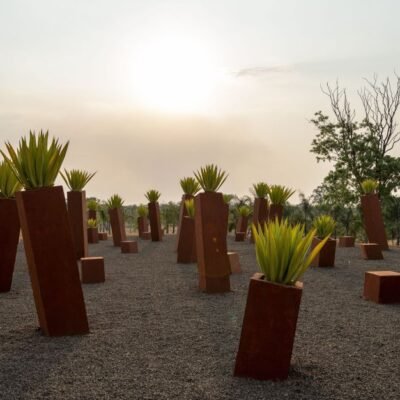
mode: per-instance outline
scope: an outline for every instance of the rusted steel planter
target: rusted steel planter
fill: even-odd
[[[338,239],[338,247],[354,247],[355,245],[355,237],[353,236],[340,236]]]
[[[256,226],[261,225],[268,221],[268,203],[266,199],[264,198],[256,198],[255,197],[254,204],[252,223],[256,225]],[[250,241],[254,244],[254,240],[252,232],[251,231]]]
[[[195,220],[195,230],[197,261],[199,277],[199,288],[204,291],[211,293],[225,292],[230,291],[230,266],[227,251],[227,245],[226,241],[227,231],[226,207],[221,193],[209,192],[199,193],[195,198],[195,205],[196,209]]]
[[[364,288],[364,298],[372,301],[378,303],[385,304],[396,303],[400,303],[400,273],[392,271],[369,271],[365,273]]]
[[[379,244],[375,243],[360,243],[361,254],[363,259],[370,260],[381,260],[384,258],[382,252],[381,246]]]
[[[92,219],[97,220],[97,211],[95,210],[88,210],[88,219]]]
[[[67,195],[68,213],[76,255],[77,261],[84,257],[87,257],[88,253],[87,217],[86,208],[86,200],[85,191],[68,191]]]
[[[283,207],[284,206],[280,205],[271,204],[269,207],[269,218],[268,216],[269,221],[275,221],[275,219],[278,219],[278,221],[281,221],[283,216]]]
[[[336,240],[330,238],[321,249],[317,255],[312,261],[311,265],[315,267],[334,267],[335,263],[336,244]],[[321,239],[314,237],[312,244],[311,249],[314,249],[321,241]]]
[[[15,199],[0,199],[0,292],[8,292],[11,288],[14,269],[17,250],[19,240],[20,226],[16,201]]]
[[[149,217],[150,222],[151,238],[152,241],[162,241],[163,231],[162,233],[161,226],[160,211],[158,202],[150,202],[152,203],[148,203]]]
[[[381,211],[381,207],[379,198],[377,194],[369,194],[361,196],[361,204],[363,215],[363,221],[366,234],[368,238],[368,242],[373,243],[378,243],[381,247],[382,250],[389,250],[386,234],[385,228]]]
[[[194,198],[194,196],[186,194],[183,194],[182,197],[180,206],[179,219],[178,223],[177,234],[176,251],[177,251],[179,243],[180,238],[180,234],[182,226],[182,219],[187,216],[188,216],[187,211],[185,205],[185,200],[189,200]]]
[[[103,241],[108,240],[108,233],[106,232],[98,232],[98,239],[99,241]]]
[[[195,226],[195,219],[188,216],[183,216],[181,223],[181,226],[177,251],[177,263],[195,263],[197,259],[196,254]]]
[[[87,231],[88,243],[93,244],[95,244],[99,242],[99,236],[98,229],[97,227],[95,228],[87,228]]]
[[[62,186],[41,189],[17,192],[16,197],[24,243],[25,250],[40,327],[45,335],[54,336],[84,334],[89,332],[87,317],[71,230]]]
[[[239,218],[236,225],[235,236],[235,241],[244,241],[245,238],[247,233],[248,225],[248,219],[250,219],[246,216],[239,216]]]
[[[126,240],[126,236],[124,220],[122,209],[123,208],[113,208],[115,209],[110,209],[108,210],[109,214],[112,233],[113,242],[113,246],[120,247],[121,241],[125,241]]]
[[[105,278],[104,257],[86,257],[81,259],[81,280],[83,284],[101,283],[105,282]]]
[[[145,233],[149,231],[149,225],[147,217],[138,217],[137,221],[138,225],[138,235],[140,239],[144,239]]]
[[[263,274],[255,273],[250,281],[241,335],[234,373],[234,376],[249,377],[261,380],[282,380],[287,378],[289,370],[302,292],[302,283],[297,282],[295,286],[288,286],[269,282],[263,279]]]

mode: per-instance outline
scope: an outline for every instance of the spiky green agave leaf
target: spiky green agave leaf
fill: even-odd
[[[60,172],[61,175],[68,188],[72,191],[82,191],[87,184],[93,177],[97,172],[91,173],[83,170],[73,169],[68,171],[64,168],[64,173]]]
[[[197,171],[193,173],[202,189],[206,192],[217,192],[226,180],[228,176],[225,171],[221,170],[215,164],[209,164],[201,168]]]
[[[22,190],[22,185],[18,180],[8,162],[2,161],[0,164],[0,198],[11,198],[15,196],[15,192]]]
[[[193,196],[197,194],[200,190],[200,186],[198,182],[192,177],[185,177],[180,180],[180,185],[184,193],[184,194]]]
[[[153,189],[148,191],[145,194],[146,199],[151,203],[153,203],[157,202],[161,195],[162,194],[158,191]]]

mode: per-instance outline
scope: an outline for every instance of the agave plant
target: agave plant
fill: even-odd
[[[371,194],[375,193],[378,186],[379,185],[377,181],[373,179],[366,179],[361,183],[361,187],[364,193],[367,194]]]
[[[157,202],[161,195],[162,194],[158,191],[153,189],[148,191],[145,194],[146,199],[151,203],[153,203]]]
[[[232,201],[235,196],[231,194],[223,194],[223,198],[224,202],[225,203],[229,205],[231,201]]]
[[[93,211],[97,211],[99,207],[99,204],[97,200],[95,199],[89,199],[87,202],[87,207],[88,209]]]
[[[250,208],[246,206],[242,206],[240,207],[239,207],[238,211],[240,216],[244,217],[248,217],[250,214]]]
[[[202,167],[196,172],[194,174],[198,182],[202,189],[206,192],[216,192],[222,185],[226,180],[228,176],[225,171],[221,170],[217,166],[213,164],[209,164],[204,167]]]
[[[63,146],[59,144],[57,139],[53,138],[49,144],[49,133],[41,131],[37,134],[31,131],[29,135],[29,140],[25,138],[21,138],[17,151],[8,141],[5,145],[9,155],[8,157],[2,150],[1,152],[5,159],[9,164],[19,182],[27,189],[53,186],[65,157],[68,147],[69,141]]]
[[[283,206],[286,202],[295,192],[295,190],[293,190],[284,186],[280,185],[271,185],[268,190],[268,194],[270,199],[271,204],[276,205],[281,205]]]
[[[82,191],[87,184],[93,177],[97,172],[92,173],[82,170],[73,169],[68,171],[64,168],[64,175],[61,171],[60,173],[68,188],[72,191]]]
[[[97,220],[95,219],[88,219],[87,224],[88,228],[97,228]]]
[[[5,161],[0,163],[0,198],[10,198],[14,197],[15,192],[21,190],[22,186],[20,182],[19,182],[9,164]]]
[[[137,212],[139,217],[147,217],[148,215],[148,207],[142,204],[137,207]]]
[[[180,180],[180,184],[184,194],[193,196],[197,194],[200,189],[200,186],[198,182],[192,177],[185,177]]]
[[[315,218],[313,222],[313,226],[316,232],[316,236],[319,238],[328,237],[330,237],[335,228],[336,224],[336,223],[332,217],[328,215],[321,215],[316,218]]]
[[[261,198],[266,198],[268,194],[269,190],[269,187],[267,183],[261,182],[259,182],[254,184],[250,190],[254,197]]]
[[[193,199],[189,199],[184,201],[185,205],[188,215],[190,218],[194,218],[195,214],[195,204]]]
[[[122,198],[117,194],[113,194],[106,202],[106,206],[110,209],[114,209],[122,207],[122,206],[124,202]]]
[[[266,280],[277,283],[288,285],[294,285],[305,272],[310,265],[312,261],[327,241],[329,236],[325,237],[312,251],[310,251],[313,239],[315,235],[315,230],[311,230],[309,233],[305,234],[303,225],[299,224],[292,226],[285,220],[281,222],[277,220],[258,228],[253,223],[252,227],[255,243],[257,262]]]

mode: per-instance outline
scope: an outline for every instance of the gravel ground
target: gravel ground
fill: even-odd
[[[161,243],[139,242],[139,254],[121,254],[109,241],[90,246],[90,255],[104,255],[106,264],[106,283],[83,286],[91,333],[80,337],[46,338],[37,331],[36,315],[22,245],[19,249],[12,291],[7,294],[0,294],[0,399],[319,399],[400,399],[400,305],[376,305],[361,298],[364,272],[368,270],[399,270],[400,249],[385,252],[385,261],[361,261],[359,249],[337,249],[336,268],[310,269],[304,277],[304,289],[289,380],[282,382],[265,382],[233,378],[232,373],[240,334],[249,278],[257,270],[253,247],[246,243],[236,243],[229,237],[229,250],[239,251],[243,273],[232,276],[230,294],[208,295],[198,291],[196,265],[177,265],[174,252],[175,236],[166,236]]]

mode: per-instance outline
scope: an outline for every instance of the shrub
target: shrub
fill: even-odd
[[[97,220],[95,219],[88,219],[87,224],[89,229],[90,228],[97,228]]]
[[[106,204],[109,209],[114,209],[122,207],[122,206],[124,202],[121,197],[117,194],[113,194],[106,202]]]
[[[0,163],[0,198],[10,198],[14,197],[15,193],[16,192],[21,190],[22,186],[16,177],[8,162],[4,161]]]
[[[327,236],[330,237],[335,228],[336,224],[336,223],[332,217],[328,215],[319,215],[321,216],[316,217],[313,222],[313,226],[316,231],[316,235],[318,238],[322,238]]]
[[[181,187],[184,193],[184,194],[193,196],[197,194],[200,189],[200,186],[198,182],[192,177],[186,177],[182,179],[181,178],[180,183]]]
[[[281,205],[283,206],[290,197],[294,194],[295,190],[293,190],[284,186],[280,185],[271,185],[268,190],[268,194],[270,199],[271,204],[276,205]]]
[[[95,199],[89,199],[87,202],[87,208],[90,210],[96,211],[98,210],[99,204],[97,200]]]
[[[240,206],[238,210],[240,215],[243,217],[248,217],[250,214],[250,208],[246,206]]]
[[[15,175],[19,181],[26,189],[30,189],[42,187],[49,187],[53,186],[65,157],[68,147],[69,141],[63,146],[58,143],[58,139],[53,138],[49,145],[49,133],[41,131],[37,134],[31,131],[29,135],[29,140],[22,138],[16,151],[8,141],[5,145],[10,157],[8,157],[2,150],[1,152],[5,159],[9,164]]]
[[[269,190],[269,187],[267,183],[261,182],[259,182],[255,184],[254,183],[250,191],[254,196],[254,197],[261,198],[266,198],[268,194]]]
[[[185,205],[188,215],[190,218],[194,218],[195,214],[195,204],[193,199],[187,199],[189,200],[185,200]]]
[[[299,224],[292,226],[285,220],[281,222],[277,220],[258,228],[253,223],[252,227],[255,243],[257,262],[266,280],[277,283],[288,285],[294,285],[305,272],[328,239],[328,237],[324,238],[312,251],[310,251],[313,238],[316,230],[312,230],[305,235],[304,226]]]
[[[64,173],[60,172],[61,175],[68,188],[72,191],[82,191],[87,184],[93,177],[97,172],[92,173],[82,170],[73,169],[68,172],[65,168]]]
[[[206,192],[216,192],[222,185],[226,180],[228,176],[225,171],[223,171],[213,164],[209,164],[204,167],[202,167],[196,172],[194,174],[198,182],[202,189]]]
[[[151,203],[153,203],[157,202],[161,195],[161,193],[156,190],[152,190],[154,189],[147,191],[145,194],[146,199]]]
[[[378,188],[378,183],[376,180],[370,179],[365,179],[361,184],[362,190],[364,193],[365,194],[371,194],[375,193],[377,188]]]
[[[138,216],[141,217],[147,217],[148,215],[148,207],[144,205],[139,205],[137,209]]]

